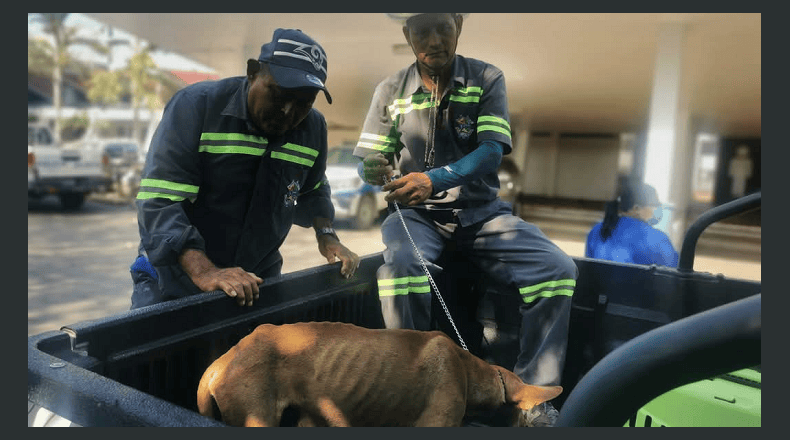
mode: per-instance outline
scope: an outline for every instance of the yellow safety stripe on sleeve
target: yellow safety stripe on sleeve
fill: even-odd
[[[509,123],[505,119],[494,116],[480,116],[477,122],[478,126],[477,130],[478,134],[484,131],[493,131],[501,133],[511,138],[511,132]]]
[[[523,303],[530,303],[540,298],[546,298],[560,295],[572,297],[576,283],[575,279],[563,279],[561,280],[549,281],[534,285],[520,288],[519,291],[522,297]]]
[[[181,201],[187,199],[194,200],[198,194],[199,186],[175,182],[159,179],[146,178],[141,180],[140,185],[140,190],[135,198],[142,200],[154,198],[166,198],[175,201]]]
[[[172,194],[162,193],[156,192],[138,191],[137,198],[138,200],[142,200],[156,198],[165,198],[174,201],[182,201],[186,199],[185,197]]]
[[[424,275],[422,276],[414,276],[391,279],[382,279],[378,280],[379,297],[413,294],[421,294],[430,293],[430,287],[428,277]]]

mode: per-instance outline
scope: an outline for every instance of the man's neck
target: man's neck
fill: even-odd
[[[418,71],[422,80],[423,85],[430,90],[436,87],[437,76],[438,78],[438,91],[440,95],[448,86],[452,71],[452,61],[445,66],[444,66],[438,74],[433,72],[428,71],[428,69],[418,64]]]

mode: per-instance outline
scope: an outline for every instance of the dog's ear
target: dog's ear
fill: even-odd
[[[539,404],[557,397],[564,389],[560,386],[538,386],[526,384],[514,373],[503,368],[497,367],[501,372],[505,390],[505,399],[508,403],[512,403],[521,409],[528,410]]]
[[[523,410],[529,410],[539,404],[553,399],[562,393],[563,389],[561,386],[538,386],[526,384],[523,384],[521,388],[517,391],[513,397],[513,399],[517,407]]]

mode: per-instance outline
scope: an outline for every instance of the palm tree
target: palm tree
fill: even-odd
[[[44,26],[43,31],[52,37],[52,42],[42,40],[29,43],[29,69],[50,74],[52,79],[53,95],[53,105],[55,109],[54,141],[59,145],[61,138],[61,120],[63,72],[69,66],[79,66],[69,55],[69,48],[78,45],[84,45],[104,56],[108,51],[107,47],[94,40],[82,38],[76,35],[80,28],[65,25],[69,13],[40,13],[31,15],[30,20],[41,22]]]

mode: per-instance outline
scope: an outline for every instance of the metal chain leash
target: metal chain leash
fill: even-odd
[[[463,349],[469,351],[455,324],[447,307],[432,277],[422,256],[407,227],[405,220],[397,203],[393,201],[393,203],[398,214],[407,236],[417,255],[421,266],[423,270],[426,274],[431,285],[448,319],[454,330]],[[385,183],[391,180],[384,176]]]
[[[425,156],[425,169],[428,170],[433,168],[435,160],[435,152],[434,145],[436,121],[439,104],[439,93],[438,95],[439,80],[439,76],[431,76],[431,80],[434,82],[431,92],[429,114],[429,128]]]

